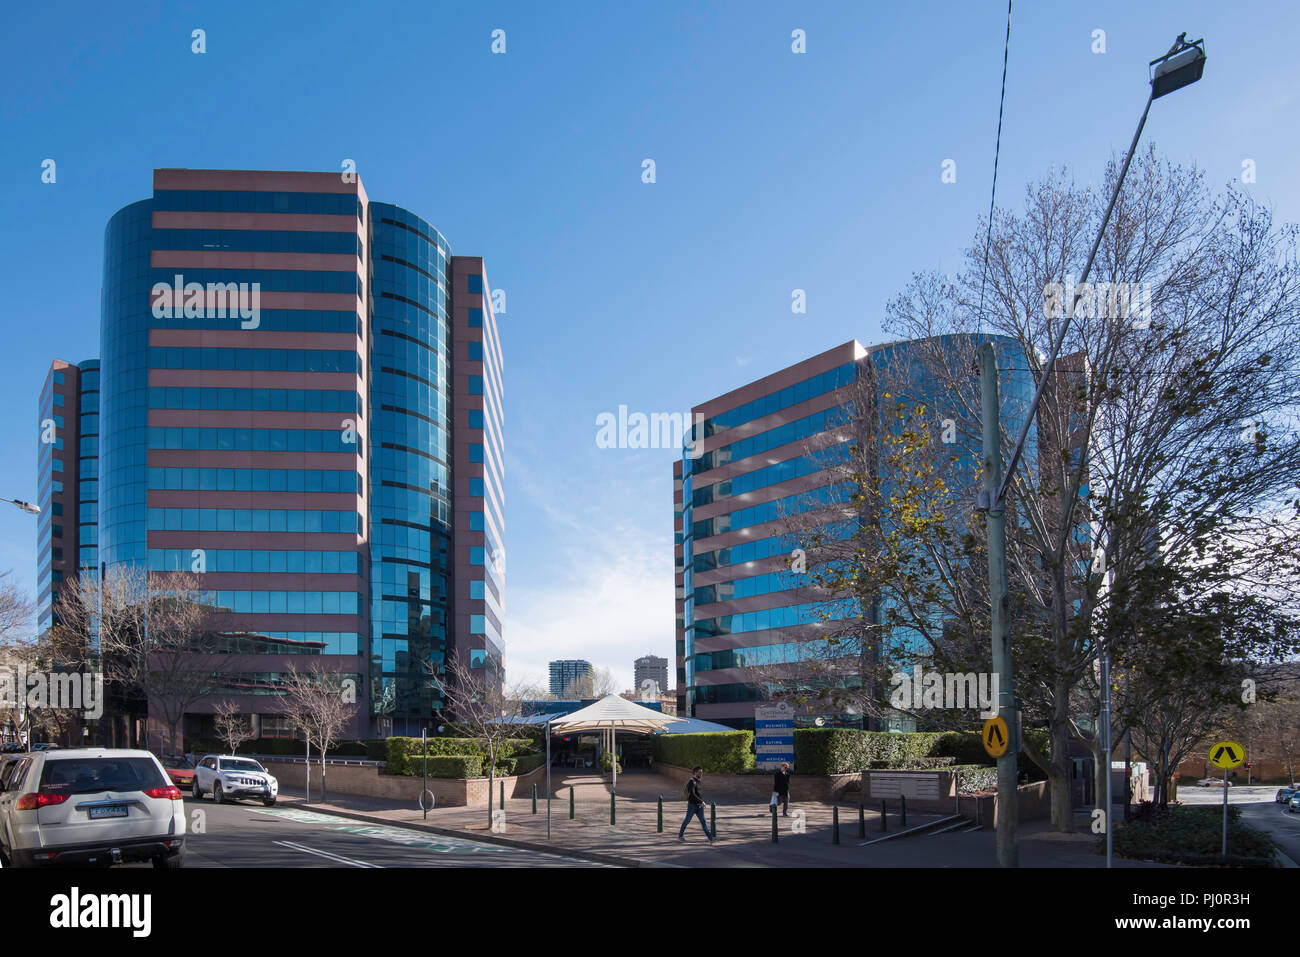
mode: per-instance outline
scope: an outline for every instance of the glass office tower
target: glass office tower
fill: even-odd
[[[828,519],[826,509],[849,500],[853,489],[832,470],[848,459],[854,431],[846,425],[859,415],[881,428],[880,408],[896,400],[882,391],[892,388],[934,408],[934,389],[923,362],[957,342],[939,339],[865,347],[854,340],[697,406],[692,411],[704,421],[697,455],[674,463],[675,556],[677,577],[677,668],[679,713],[744,728],[753,728],[754,705],[783,690],[771,681],[772,666],[799,660],[823,621],[856,618],[879,621],[880,608],[862,608],[854,599],[810,599],[808,575],[792,572],[791,553],[800,543],[796,529],[818,527],[828,536],[846,538],[852,532],[848,522]],[[1016,362],[1013,342],[994,337],[1003,374],[1003,405],[1008,414],[1026,407],[1034,389],[1022,357]],[[978,462],[980,449],[968,443],[956,447],[971,466]],[[847,714],[823,714],[829,723],[860,724],[862,718]],[[1007,428],[1014,429],[1021,420],[1008,417]]]
[[[467,354],[453,361],[455,307],[478,310],[499,378],[500,355],[489,297],[453,292],[454,259],[444,238],[425,221],[394,205],[370,203],[359,178],[323,173],[157,169],[152,198],[124,207],[106,229],[97,413],[92,444],[98,442],[98,487],[88,486],[91,522],[79,531],[83,563],[143,565],[154,571],[198,571],[219,613],[216,623],[240,651],[219,695],[200,703],[186,719],[186,734],[210,734],[212,707],[223,696],[237,700],[264,736],[290,733],[275,704],[279,685],[290,666],[306,671],[314,663],[357,681],[359,712],[347,736],[415,733],[434,721],[442,702],[433,689],[448,648],[471,649],[483,640],[469,628],[483,613],[469,598],[484,575],[456,562],[455,515],[472,512],[469,454],[457,460],[453,439],[454,377],[481,369]],[[468,257],[460,269],[486,283],[481,259]],[[458,580],[466,581],[464,608],[455,605]],[[465,494],[458,499],[452,481],[465,472]],[[500,414],[489,429],[499,451]],[[494,633],[499,662],[502,626],[498,615]],[[505,537],[498,508],[493,535]],[[55,468],[42,458],[42,479]]]

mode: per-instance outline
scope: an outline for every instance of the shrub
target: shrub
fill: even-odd
[[[614,761],[613,756],[608,752],[601,754],[600,763],[600,770],[607,772],[611,771],[614,766]],[[620,762],[617,767],[620,772],[624,769]]]
[[[441,778],[453,778],[457,779],[476,778],[482,776],[482,760],[476,756],[429,756],[428,763],[430,776]],[[418,774],[422,773],[422,760],[413,763],[413,773]]]
[[[870,768],[919,769],[948,766],[987,765],[992,761],[984,750],[979,733],[955,731],[898,733],[832,728],[799,728],[794,733],[795,772],[802,774],[836,774],[851,773]]]
[[[974,794],[992,790],[996,790],[998,781],[997,770],[996,766],[980,765],[965,765],[952,767],[956,781],[956,786],[958,794]]]
[[[688,769],[697,764],[709,773],[741,773],[755,766],[755,760],[752,750],[754,734],[749,731],[730,731],[683,734],[661,734],[654,737],[652,744],[655,761]]]
[[[515,774],[520,775],[527,774],[539,767],[544,766],[547,756],[543,753],[524,755],[516,759]]]
[[[1136,819],[1117,825],[1113,837],[1113,853],[1120,856],[1189,865],[1225,864],[1232,866],[1270,867],[1275,865],[1276,844],[1270,836],[1240,823],[1240,807],[1230,805],[1228,809],[1228,839],[1229,853],[1225,861],[1221,854],[1223,810],[1221,806],[1173,806],[1160,808],[1144,802]],[[1099,853],[1104,853],[1104,839],[1099,844]]]

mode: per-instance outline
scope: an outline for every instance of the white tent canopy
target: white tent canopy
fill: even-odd
[[[593,704],[551,722],[552,731],[565,733],[598,730],[630,731],[640,733],[652,733],[663,730],[666,724],[685,720],[647,708],[614,694],[611,694]]]

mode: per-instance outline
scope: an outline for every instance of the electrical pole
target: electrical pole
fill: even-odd
[[[1002,485],[999,413],[1000,400],[996,354],[992,342],[984,342],[980,351],[981,393],[983,436],[983,487],[980,504],[987,516],[989,580],[990,584],[992,665],[999,690],[998,713],[1006,723],[1009,739],[1006,751],[997,761],[998,781],[996,840],[998,862],[1001,867],[1018,867],[1018,814],[1017,769],[1020,729],[1014,704],[1012,662],[1007,633],[1007,602],[1005,536],[1005,504],[1003,499],[990,500]]]

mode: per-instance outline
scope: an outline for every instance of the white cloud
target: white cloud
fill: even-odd
[[[673,670],[675,628],[673,549],[671,518],[671,474],[665,469],[663,453],[640,456],[616,451],[589,475],[584,490],[589,495],[586,505],[572,505],[574,489],[566,474],[540,474],[525,467],[515,471],[517,486],[538,525],[550,537],[544,562],[515,563],[507,575],[506,659],[507,681],[549,684],[548,661],[561,658],[581,658],[613,671],[621,691],[633,688],[633,661],[649,652],[669,659]],[[590,489],[606,489],[601,501],[592,501]]]

